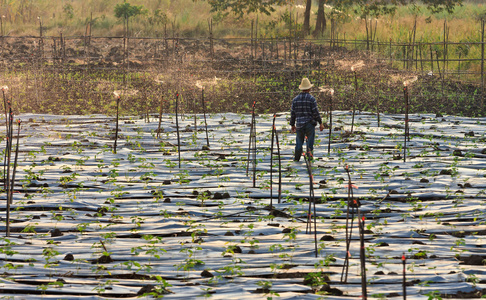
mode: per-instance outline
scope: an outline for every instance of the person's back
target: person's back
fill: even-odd
[[[318,110],[316,99],[309,93],[313,85],[310,82],[307,78],[304,78],[299,87],[301,93],[293,99],[291,109],[291,115],[290,124],[292,133],[297,133],[296,138],[296,145],[294,155],[294,161],[299,161],[302,154],[302,148],[305,137],[307,137],[307,152],[309,156],[312,156],[315,133],[315,127],[319,122],[321,132],[324,128],[320,114]]]
[[[317,124],[317,120],[320,119],[319,113],[316,100],[308,91],[303,91],[293,99],[292,104],[291,112],[295,114],[294,119],[295,117],[295,125],[297,129],[302,128],[307,122],[312,122],[314,126]]]

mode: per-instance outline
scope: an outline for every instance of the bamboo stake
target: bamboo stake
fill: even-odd
[[[161,123],[162,119],[163,109],[164,96],[162,95],[161,95],[160,104],[159,113],[159,117],[157,133],[157,139],[161,138],[160,137],[161,129]]]
[[[257,163],[256,156],[257,151],[256,140],[256,124],[255,107],[253,110],[253,118],[252,122],[254,125],[252,126],[253,130],[253,135],[252,133],[253,139],[253,157],[252,161],[253,177],[253,188],[257,187],[256,186],[256,167]]]
[[[208,129],[206,115],[206,107],[204,97],[204,88],[202,88],[201,91],[201,95],[203,111],[204,121],[205,126],[206,140],[207,150],[211,149],[210,148],[208,133]]]
[[[309,151],[308,153],[304,153],[304,158],[306,165],[308,173],[309,179],[309,203],[307,223],[306,230],[306,234],[312,233],[312,224],[311,226],[312,218],[312,213],[313,215],[314,231],[315,257],[318,257],[317,235],[316,204],[316,200],[313,185],[312,164],[311,166],[312,155]],[[312,211],[312,203],[313,205],[313,214]]]
[[[253,182],[253,187],[256,187],[256,150],[257,152],[256,145],[256,132],[255,115],[255,111],[256,101],[253,102],[252,111],[252,116],[250,128],[250,135],[248,152],[247,167],[247,171],[246,173],[248,177],[250,161],[250,159],[252,164]]]
[[[407,293],[406,286],[406,258],[404,252],[402,255],[402,261],[403,269],[402,273],[403,273],[402,285],[403,295],[403,299],[406,300]]]
[[[364,216],[360,218],[359,213],[359,209],[357,209],[358,213],[358,223],[360,231],[360,251],[361,273],[361,281],[362,295],[362,299],[367,300],[366,271],[365,248],[364,239],[364,226],[365,218]]]
[[[210,53],[211,61],[213,61],[214,55],[213,37],[213,22],[212,17],[209,21],[208,19],[209,34],[210,44]]]
[[[351,134],[353,133],[355,116],[356,107],[357,97],[358,88],[357,75],[355,68],[352,65],[351,70],[354,74],[354,83],[355,89],[353,102],[352,119],[351,130]]]
[[[422,48],[420,43],[418,47],[419,51],[420,61],[421,71],[423,74],[424,70],[423,65]]]
[[[178,158],[179,170],[181,167],[181,158],[180,135],[178,119],[178,105],[179,93],[177,92],[176,91],[175,108],[176,128],[177,134],[177,138],[178,154]]]
[[[329,126],[328,143],[328,155],[330,155],[331,138],[332,132],[332,119],[333,101],[333,97],[334,91],[335,90],[331,89],[330,94],[330,99],[329,116]]]
[[[380,128],[380,99],[381,93],[379,92],[378,91],[377,85],[374,86],[374,87],[376,99],[376,104],[377,122],[377,127]],[[379,76],[379,82],[381,78],[380,74],[380,71],[378,72]]]
[[[274,132],[275,130],[275,135],[277,148],[278,166],[279,167],[278,172],[279,172],[278,191],[278,203],[281,203],[282,189],[282,181],[281,158],[279,142],[277,129],[275,127]]]
[[[6,179],[7,169],[7,163],[6,165],[8,155],[9,135],[8,136],[9,130],[9,117],[8,119],[9,113],[9,103],[7,99],[6,92],[9,88],[5,86],[3,87],[2,88],[3,100],[4,104],[5,120],[6,143],[6,150],[4,154],[4,170],[3,174],[4,178],[4,188],[5,192],[7,190],[7,186],[8,184]]]
[[[430,54],[430,56],[431,60],[430,58],[431,69],[432,73],[434,70],[434,64],[433,53],[432,46],[433,45],[429,44]]]
[[[446,19],[444,20],[443,31],[443,67],[445,72],[446,67],[447,51],[447,34],[446,36],[447,28],[447,21]]]
[[[417,23],[417,19],[415,16],[414,20],[414,24],[412,34],[411,52],[411,58],[412,64],[413,66],[414,55],[415,41],[416,33]]]
[[[485,19],[482,19],[481,22],[481,88],[482,104],[483,108],[484,108],[486,100],[485,93],[485,89],[484,70],[485,50],[485,43],[484,39],[485,35],[485,23],[486,23]]]
[[[352,184],[349,172],[349,168],[346,164],[345,169],[348,176],[348,197],[347,206],[346,219],[345,234],[346,250],[345,259],[341,276],[341,282],[346,284],[348,275],[349,267],[349,259],[351,255],[350,252],[350,246],[352,234],[352,230],[354,222],[355,207],[357,207],[357,203],[354,199],[354,194],[352,188]],[[351,222],[348,221],[351,213]],[[351,206],[351,211],[350,209]]]
[[[254,113],[255,101],[254,101],[252,106],[252,110],[251,112],[252,114],[250,126],[250,132],[248,150],[247,161],[246,172],[246,176],[249,176],[249,169],[251,153],[252,139],[253,128],[254,124],[253,119]]]
[[[408,130],[409,122],[408,118],[409,108],[408,90],[408,86],[407,82],[404,82],[404,89],[405,109],[405,125],[404,140],[404,144],[403,161],[406,162],[406,153],[407,148]]]
[[[113,153],[116,154],[117,152],[117,144],[119,125],[119,110],[120,94],[119,94],[116,92],[114,92],[114,93],[116,97],[116,122],[115,133],[115,137],[113,149]]]
[[[273,209],[273,161],[274,145],[275,127],[276,115],[275,113],[273,117],[272,130],[271,140],[270,157],[270,209]]]
[[[9,203],[12,204],[13,202],[13,192],[15,184],[15,180],[17,165],[19,149],[19,139],[20,135],[21,121],[19,120],[17,121],[18,125],[17,136],[15,154],[14,163],[13,167],[11,183],[10,188]],[[12,136],[12,142],[13,140],[13,134]],[[12,114],[12,118],[13,120],[13,116]]]

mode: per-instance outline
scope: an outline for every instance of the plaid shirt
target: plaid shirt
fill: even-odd
[[[301,93],[293,99],[291,109],[290,126],[296,126],[297,129],[302,128],[306,123],[314,121],[316,126],[317,123],[321,124],[322,120],[320,114],[318,110],[316,99],[312,95],[308,93]]]

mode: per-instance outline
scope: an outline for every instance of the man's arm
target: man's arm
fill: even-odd
[[[295,121],[296,123],[296,114],[294,108],[294,101],[292,101],[291,110],[291,116],[290,120],[291,132],[294,133],[296,132]]]

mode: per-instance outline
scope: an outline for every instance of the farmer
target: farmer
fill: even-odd
[[[304,139],[306,136],[307,138],[306,148],[308,157],[312,158],[315,135],[315,127],[318,123],[320,124],[319,128],[321,132],[324,128],[320,114],[318,110],[316,99],[309,93],[313,86],[310,82],[308,78],[303,78],[299,87],[302,92],[293,99],[291,107],[291,119],[290,117],[291,132],[296,134],[296,143],[294,155],[294,161],[299,162],[301,157]]]

